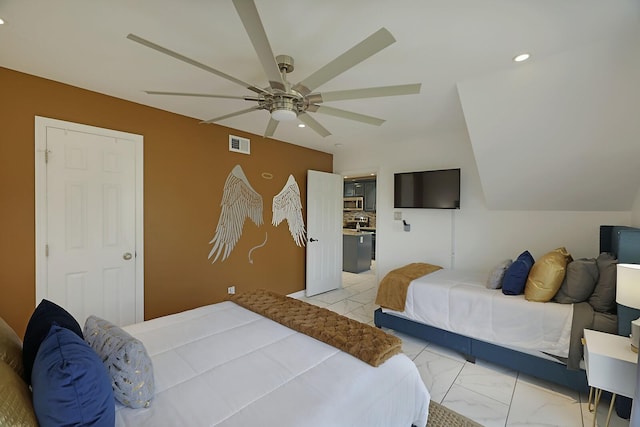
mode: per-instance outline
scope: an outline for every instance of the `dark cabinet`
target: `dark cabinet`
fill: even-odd
[[[364,211],[371,212],[376,211],[376,181],[365,181],[364,184]]]
[[[372,241],[372,233],[351,233],[347,234],[343,234],[343,271],[358,273],[369,270],[371,267]]]
[[[376,180],[365,180],[361,181],[358,180],[354,181],[344,181],[344,188],[343,197],[364,197],[364,211],[371,212],[376,212]]]
[[[360,197],[364,196],[364,183],[359,181],[355,181],[354,184],[354,190],[355,196],[360,196]]]
[[[375,243],[376,235],[374,231],[371,236],[371,259],[374,260],[375,260]]]
[[[344,182],[344,192],[343,196],[346,197],[354,197],[355,195],[355,182],[351,181],[352,182]]]

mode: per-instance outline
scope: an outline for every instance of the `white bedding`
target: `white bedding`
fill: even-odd
[[[422,427],[426,425],[430,397],[414,363],[403,354],[395,355],[380,366],[375,368],[333,347],[294,331],[230,302],[224,302],[124,327],[128,332],[142,341],[153,360],[156,392],[150,408],[133,409],[118,405],[116,411],[116,426],[230,426],[299,427],[408,426],[412,424]]]
[[[485,288],[486,274],[458,270],[442,269],[412,281],[408,289],[405,310],[401,312],[384,309],[385,313],[390,313],[449,331],[488,342],[506,346],[543,352],[562,357],[568,357],[573,309],[573,304],[543,303],[524,300],[524,295],[512,296],[505,295],[499,290]]]

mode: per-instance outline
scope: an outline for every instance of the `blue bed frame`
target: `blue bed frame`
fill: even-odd
[[[467,360],[474,362],[476,358],[484,360],[548,381],[553,382],[583,392],[588,392],[588,387],[585,370],[568,370],[565,364],[507,348],[420,323],[382,312],[380,308],[374,312],[374,321],[376,326],[389,328],[451,349],[462,353]],[[640,229],[623,226],[612,226],[602,225],[600,229],[600,252],[609,252],[615,255],[621,263],[640,263]],[[628,335],[624,328],[629,328],[630,320],[622,313],[618,320],[620,335]]]

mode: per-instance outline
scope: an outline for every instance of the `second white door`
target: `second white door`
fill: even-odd
[[[343,251],[342,230],[342,216],[343,208],[342,197],[343,179],[340,175],[310,170],[307,177],[307,228],[306,287],[306,297],[329,291],[341,287],[342,277],[342,255]]]

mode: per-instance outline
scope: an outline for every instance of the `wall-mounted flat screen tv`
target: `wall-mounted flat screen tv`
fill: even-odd
[[[460,169],[454,169],[399,173],[394,174],[394,208],[420,208],[443,209],[460,209]]]

